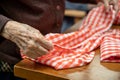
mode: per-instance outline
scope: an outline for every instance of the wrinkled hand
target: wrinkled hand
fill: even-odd
[[[117,13],[118,11],[118,1],[120,0],[103,0],[104,3],[106,8],[106,11],[109,11],[109,6],[112,5],[113,5],[114,11],[115,9]]]
[[[47,53],[49,53],[47,52],[53,48],[53,45],[45,39],[43,35],[36,29],[28,25],[20,23],[13,21],[8,21],[3,30],[2,35],[4,37],[16,43],[18,47],[23,51],[21,52],[27,55],[27,56],[35,59],[36,58]]]

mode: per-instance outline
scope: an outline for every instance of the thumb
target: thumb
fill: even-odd
[[[109,9],[109,1],[107,0],[103,0],[105,7],[105,9],[108,13]]]

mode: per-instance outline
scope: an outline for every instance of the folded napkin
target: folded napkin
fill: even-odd
[[[102,62],[120,62],[120,30],[112,30],[107,33],[106,34],[104,37],[100,47],[101,54],[101,58],[100,58]]]

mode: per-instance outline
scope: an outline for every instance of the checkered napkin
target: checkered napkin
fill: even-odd
[[[100,58],[102,62],[120,62],[120,30],[113,30],[109,31],[105,34],[104,35],[103,40],[100,47],[101,54],[101,58]]]
[[[38,57],[37,62],[51,66],[55,68],[56,69],[62,69],[76,67],[85,65],[89,63],[90,63],[94,56],[94,49],[100,46],[103,37],[101,35],[110,28],[113,22],[115,17],[115,14],[114,9],[113,11],[111,6],[111,11],[106,13],[104,10],[104,6],[100,6],[102,7],[95,8],[91,11],[89,13],[87,17],[84,21],[80,27],[79,31],[69,33],[65,34],[47,34],[45,37],[54,44],[54,49],[52,50],[47,54],[41,57]]]
[[[35,60],[36,62],[44,64],[55,68],[56,69],[61,69],[77,67],[85,65],[91,62],[94,57],[95,52],[94,49],[95,49],[101,45],[101,43],[104,43],[103,39],[104,40],[106,40],[105,36],[111,27],[113,23],[114,21],[115,23],[115,12],[112,7],[111,5],[110,10],[109,12],[105,12],[104,7],[105,6],[101,6],[101,7],[94,8],[94,9],[90,11],[86,18],[83,22],[78,31],[73,32],[65,34],[51,33],[46,35],[45,37],[54,44],[54,49],[50,51],[49,52],[49,53],[40,57],[39,57]],[[101,55],[105,54],[104,53],[103,54],[104,50],[101,46],[101,50],[103,50],[101,53]],[[105,60],[106,57],[105,57],[102,59],[103,56],[102,55],[100,60]],[[116,38],[115,36],[114,38]],[[108,54],[109,56],[109,53]]]

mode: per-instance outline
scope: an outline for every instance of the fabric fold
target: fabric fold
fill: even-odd
[[[120,62],[120,30],[116,30],[118,29],[110,31],[110,33],[108,33],[108,34],[104,36],[103,41],[101,44],[100,48],[101,54],[101,58],[99,59],[103,62]]]

